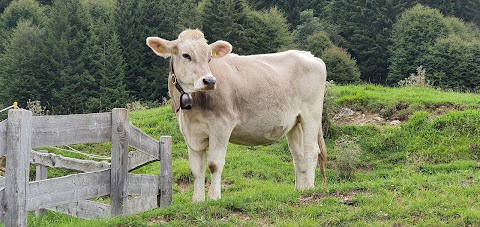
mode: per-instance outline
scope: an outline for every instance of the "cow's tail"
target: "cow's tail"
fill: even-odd
[[[320,150],[319,154],[318,155],[318,165],[320,169],[322,176],[322,181],[325,186],[327,182],[326,174],[327,158],[327,153],[325,141],[323,136],[323,132],[322,128],[320,128],[318,138],[318,142]]]

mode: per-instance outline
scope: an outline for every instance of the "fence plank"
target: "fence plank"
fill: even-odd
[[[157,196],[158,192],[159,182],[158,176],[147,175],[137,174],[129,174],[128,177],[128,195],[143,196]]]
[[[40,208],[47,208],[60,205],[98,197],[108,195],[110,192],[110,170],[96,171],[98,172],[81,173],[67,176],[32,182],[29,185],[29,189],[27,205],[29,211],[32,210],[36,210]]]
[[[37,116],[33,117],[32,136],[32,147],[34,148],[50,146],[57,146],[81,143],[98,143],[110,141],[111,137],[111,113],[95,113],[93,114],[59,115],[51,116]]]
[[[127,203],[128,199],[127,195],[128,175],[128,157],[129,125],[128,110],[116,108],[112,110],[112,142],[111,175],[111,204],[112,208],[111,210],[112,216],[117,216],[127,214]]]
[[[157,207],[156,196],[141,196],[136,198],[130,199],[128,201],[127,211],[129,215],[133,214],[137,214],[149,210],[154,209]]]
[[[3,120],[5,121],[0,122],[0,157],[6,155],[7,145],[7,120]]]
[[[5,187],[5,177],[1,176],[0,177],[0,187]]]
[[[65,157],[64,156],[51,153],[46,153],[31,151],[30,158],[30,162],[33,164],[41,165],[49,167],[66,169],[71,170],[82,172],[89,172],[96,171],[105,170],[110,168],[110,163],[106,162],[100,162],[89,160],[82,160],[73,158]]]
[[[128,143],[129,141],[129,146],[141,151],[145,152],[147,154],[151,157],[152,157],[152,160],[159,160],[159,156],[158,152],[159,148],[159,141],[154,139],[141,130],[130,123],[129,126],[130,128],[129,133],[130,131]]]
[[[35,180],[37,181],[44,180],[48,178],[48,170],[46,166],[42,165],[36,165],[36,176]],[[40,210],[36,210],[35,213],[36,217],[38,218],[44,215],[45,211],[45,209],[38,209]],[[32,152],[33,153],[37,153],[48,152],[46,151],[35,152],[32,151],[31,155],[30,153],[30,157],[32,157]]]
[[[5,187],[6,209],[5,226],[26,226],[27,222],[27,196],[29,176],[29,155],[31,148],[31,138],[32,114],[30,111],[18,109],[8,111],[7,140],[7,155],[8,159],[6,165],[6,189]]]
[[[160,155],[160,177],[159,181],[160,185],[159,191],[157,199],[157,203],[159,207],[165,207],[171,204],[172,200],[173,189],[172,160],[172,136],[162,136],[160,139],[160,147],[159,151]]]
[[[4,217],[5,213],[4,209],[5,205],[5,189],[4,187],[0,187],[0,220],[4,221]]]
[[[48,208],[50,210],[67,214],[73,216],[86,219],[101,218],[109,217],[111,212],[111,207],[108,205],[96,202],[86,200],[63,205],[61,205]]]
[[[147,154],[142,151],[136,150],[138,151],[130,152],[128,155],[128,170],[130,171],[141,167],[152,162],[157,161],[159,160]]]

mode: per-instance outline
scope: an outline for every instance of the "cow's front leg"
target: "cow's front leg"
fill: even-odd
[[[208,194],[210,198],[216,200],[221,198],[221,177],[225,163],[226,152],[230,133],[226,132],[221,133],[217,133],[216,135],[211,135],[209,139],[209,143],[208,164],[209,171],[211,172],[211,183]]]
[[[198,150],[198,151],[193,149],[189,146],[188,150],[189,156],[189,162],[191,171],[194,177],[194,192],[192,200],[194,202],[200,202],[205,201],[205,174],[206,166],[205,168],[206,156],[206,150]]]

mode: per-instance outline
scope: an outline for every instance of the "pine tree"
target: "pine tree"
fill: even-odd
[[[283,50],[290,49],[294,46],[293,41],[293,36],[288,29],[289,25],[282,13],[275,8],[273,8],[261,12],[251,11],[248,15],[248,23],[246,26],[246,37],[249,43],[250,44],[244,54],[260,54],[277,52]]]
[[[125,65],[120,46],[120,41],[119,37],[115,32],[109,38],[109,42],[104,44],[104,56],[103,61],[104,63],[101,71],[100,72],[101,77],[100,84],[100,90],[99,94],[100,102],[100,106],[102,111],[109,111],[114,108],[125,107],[128,100],[128,96],[126,91],[125,76]]]
[[[192,29],[198,29],[202,27],[201,21],[201,17],[199,12],[197,9],[198,5],[196,0],[180,0],[180,4],[176,5],[179,7],[178,18],[176,24],[177,29],[176,30],[175,34],[178,34],[184,30],[189,28]]]
[[[361,72],[361,78],[365,81],[384,84],[386,80],[388,72],[388,47],[391,43],[389,39],[392,26],[396,19],[396,16],[407,7],[402,1],[386,0],[364,1],[358,1],[339,0],[333,1],[323,7],[323,14],[325,19],[339,26],[341,30],[340,34],[346,40],[342,46],[356,59]]]
[[[156,2],[141,0],[119,0],[117,14],[117,31],[120,36],[121,44],[124,50],[124,57],[127,67],[125,78],[127,89],[133,99],[147,101],[158,101],[167,96],[168,61],[160,58],[152,53],[145,44],[145,39],[150,36],[158,36],[172,40],[178,35],[179,25],[177,25],[177,19],[180,9],[174,0],[168,0]]]
[[[43,41],[45,35],[43,29],[36,25],[33,25],[31,21],[21,21],[12,32],[10,37],[6,45],[5,51],[0,58],[0,63],[2,70],[0,70],[0,83],[2,88],[0,92],[0,99],[4,105],[10,105],[14,101],[18,101],[21,106],[25,106],[25,103],[29,100],[38,100],[44,103],[48,101],[48,94],[50,94],[51,84],[52,81],[47,77],[43,73],[49,69],[49,63],[44,53],[47,48]]]
[[[89,99],[95,91],[97,83],[95,79],[88,71],[82,55],[86,47],[89,31],[89,27],[92,22],[87,10],[78,0],[55,0],[50,11],[50,20],[46,29],[47,35],[46,43],[51,48],[47,56],[51,61],[51,69],[45,74],[49,77],[53,79],[55,86],[52,91],[52,98],[49,102],[53,113],[83,113],[88,112]]]
[[[206,38],[212,42],[219,40],[224,40],[230,42],[233,47],[233,52],[239,54],[247,54],[252,44],[248,42],[247,33],[247,28],[248,20],[247,16],[248,12],[244,1],[230,0],[205,0],[201,8],[201,12],[203,28]]]
[[[82,53],[82,58],[85,63],[86,69],[91,76],[95,79],[96,83],[92,88],[91,93],[88,98],[87,112],[108,111],[115,107],[124,107],[127,100],[127,95],[125,89],[125,65],[119,40],[116,29],[114,16],[115,14],[115,2],[89,0],[82,2],[87,9],[90,16],[94,22],[89,25],[88,38],[85,49]]]

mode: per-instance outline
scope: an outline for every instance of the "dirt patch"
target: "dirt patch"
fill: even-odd
[[[350,108],[344,107],[338,113],[333,116],[333,122],[338,125],[342,126],[351,125],[361,125],[361,126],[369,124],[378,125],[387,125],[396,126],[402,123],[398,120],[388,121],[384,118],[378,113],[373,113],[358,111],[351,110]]]
[[[190,188],[192,183],[187,181],[177,181],[176,183],[180,192],[183,193],[188,192]]]
[[[459,183],[459,186],[462,187],[468,187],[472,185],[473,184],[475,184],[475,178],[473,177],[468,177],[467,179]]]
[[[322,199],[329,197],[333,197],[337,199],[342,203],[346,205],[353,206],[357,206],[356,201],[355,203],[354,198],[356,195],[363,194],[363,195],[368,194],[364,191],[360,190],[355,190],[357,191],[345,192],[331,192],[333,193],[323,192],[306,195],[302,195],[299,199],[301,205],[304,206],[319,204]]]
[[[149,219],[148,226],[157,226],[163,224],[165,224],[169,222],[169,218],[167,217],[160,216],[156,217]]]
[[[374,169],[372,166],[368,165],[364,166],[358,166],[356,169],[360,172],[372,172]]]
[[[221,218],[222,221],[231,220],[229,219],[235,218],[242,221],[247,221],[251,219],[247,214],[237,211],[229,213],[226,217]]]

